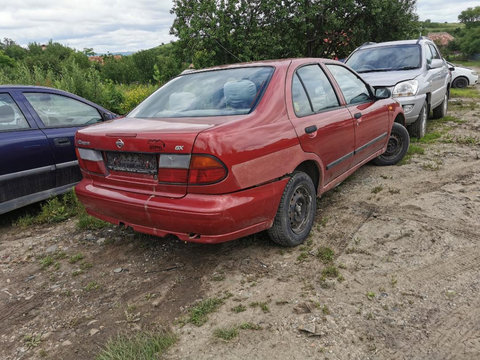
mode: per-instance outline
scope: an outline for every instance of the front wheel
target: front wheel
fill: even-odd
[[[390,165],[394,165],[401,161],[405,155],[409,147],[410,139],[408,132],[405,127],[398,123],[393,123],[391,132],[386,151],[384,153],[373,160],[374,164],[383,166]]]
[[[444,117],[445,116],[446,116],[448,104],[448,95],[447,92],[444,96],[443,102],[440,105],[433,109],[433,118],[435,119],[439,119]]]
[[[427,102],[424,102],[418,117],[416,121],[412,124],[409,127],[410,133],[417,138],[420,139],[424,137],[426,133],[427,123],[428,113],[428,109]]]
[[[284,190],[274,221],[273,225],[268,231],[270,238],[279,245],[292,247],[303,243],[309,234],[312,227],[316,211],[316,191],[312,180],[306,173],[300,172],[294,172],[293,176],[291,177]]]

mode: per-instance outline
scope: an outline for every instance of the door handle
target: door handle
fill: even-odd
[[[354,116],[355,119],[358,119],[362,117],[362,113],[360,111],[359,113],[355,113]]]
[[[71,144],[70,139],[68,138],[55,138],[54,141],[55,146],[61,147],[66,146],[70,146]]]
[[[311,125],[313,126],[309,126],[305,128],[305,133],[309,134],[314,132],[317,131],[317,126],[315,125]]]

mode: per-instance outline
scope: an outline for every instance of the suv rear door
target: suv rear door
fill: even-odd
[[[52,153],[46,136],[38,127],[24,103],[18,99],[19,91],[13,90],[0,92],[0,214],[36,201],[34,194],[45,192],[55,187],[55,181],[54,172],[55,168]],[[45,198],[40,195],[38,200]]]

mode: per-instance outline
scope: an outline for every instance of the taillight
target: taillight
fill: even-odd
[[[188,170],[190,162],[190,155],[180,154],[161,154],[159,160],[158,181],[165,183],[186,184],[188,179]]]
[[[192,155],[190,166],[188,182],[190,184],[197,185],[214,183],[222,180],[226,177],[227,173],[226,167],[216,158],[212,156],[208,155]]]
[[[83,169],[95,174],[106,175],[107,173],[106,168],[103,159],[103,157],[100,151],[92,150],[93,149],[76,148],[80,166],[83,168]]]
[[[222,162],[213,156],[207,155],[164,154],[161,154],[159,160],[158,181],[164,183],[183,184],[196,185],[211,184],[223,180],[227,174],[226,168]]]

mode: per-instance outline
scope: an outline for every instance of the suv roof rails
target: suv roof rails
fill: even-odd
[[[423,36],[421,34],[417,40],[416,44],[420,44],[418,43],[422,40],[427,40],[428,38],[427,36]]]
[[[359,48],[361,48],[365,46],[370,45],[376,44],[376,42],[366,42],[362,44]]]

